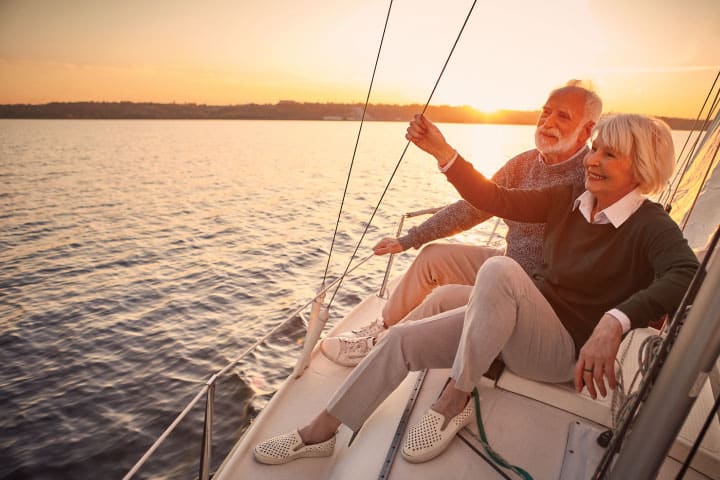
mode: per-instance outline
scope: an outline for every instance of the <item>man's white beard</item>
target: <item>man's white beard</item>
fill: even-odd
[[[559,130],[555,128],[545,129],[537,128],[535,134],[535,141],[536,147],[543,155],[554,154],[568,153],[570,149],[575,146],[583,126],[581,123],[574,131],[565,138],[561,138]],[[550,135],[558,139],[556,143],[552,144],[551,145],[550,140],[541,135],[541,132],[546,135]]]

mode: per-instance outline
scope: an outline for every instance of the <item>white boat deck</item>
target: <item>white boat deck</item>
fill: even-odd
[[[328,458],[301,459],[279,466],[262,465],[254,460],[252,450],[255,444],[272,436],[302,426],[321,410],[351,369],[331,363],[316,347],[310,366],[301,378],[288,380],[275,395],[214,476],[215,480],[246,479],[363,479],[378,478],[398,424],[416,382],[417,373],[412,373],[369,419],[349,449],[350,429],[341,426],[334,454]],[[480,386],[482,414],[490,445],[508,461],[525,469],[537,480],[550,479],[589,478],[604,450],[593,441],[588,442],[578,454],[587,458],[588,465],[584,473],[562,474],[568,436],[573,424],[602,433],[611,422],[609,399],[594,402],[589,396],[577,394],[570,386],[543,384],[522,379],[506,370],[496,384],[489,380]],[[504,478],[457,436],[447,451],[432,461],[421,464],[408,463],[397,453],[388,479],[492,479]],[[673,479],[680,466],[677,460],[684,458],[704,416],[699,413],[713,397],[707,384],[705,390],[660,472],[659,479]],[[720,425],[715,424],[692,466],[685,479],[720,479]],[[448,370],[432,370],[427,375],[409,420],[410,425],[416,423],[438,395],[448,375]],[[360,325],[377,316],[385,300],[372,296],[364,301],[332,330],[339,332]],[[631,351],[627,356],[628,364],[634,363],[637,354]],[[504,470],[509,478],[519,478],[514,473]],[[636,334],[635,347],[640,344],[640,335]],[[471,429],[477,435],[474,423]]]

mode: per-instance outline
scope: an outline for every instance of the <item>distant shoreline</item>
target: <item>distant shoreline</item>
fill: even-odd
[[[251,104],[216,106],[190,103],[183,104],[169,103],[103,102],[55,102],[44,104],[12,104],[0,105],[0,119],[183,119],[284,120],[359,121],[363,115],[363,103],[315,103],[288,101],[281,101],[275,104]],[[438,123],[504,124],[509,125],[535,125],[539,111],[502,110],[489,113],[482,112],[472,107],[464,106],[430,105],[426,114]],[[365,121],[408,121],[424,107],[419,104],[398,105],[390,104],[369,104],[365,116]],[[659,116],[674,129],[687,130],[694,128],[695,119]]]

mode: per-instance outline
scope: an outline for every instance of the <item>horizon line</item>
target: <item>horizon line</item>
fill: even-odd
[[[126,100],[55,100],[39,103],[0,103],[1,107],[33,106],[38,107],[56,104],[137,104],[172,105],[207,107],[232,107],[253,105],[264,106],[279,106],[283,104],[343,105],[364,105],[363,101],[304,101],[288,99],[281,99],[274,102],[259,103],[255,102],[218,104],[201,103],[190,101],[174,101],[170,102]],[[538,113],[540,108],[528,110],[503,108],[492,110],[482,110],[467,104],[453,104],[443,103],[435,104],[431,103],[427,107],[444,107],[473,110],[478,113],[490,115],[506,113]],[[370,102],[367,106],[386,106],[401,107],[424,106],[426,103],[386,103],[382,102],[376,103]],[[654,114],[649,116],[685,120],[693,120],[693,117],[681,117],[662,114]],[[609,111],[602,114],[618,113],[613,111]]]

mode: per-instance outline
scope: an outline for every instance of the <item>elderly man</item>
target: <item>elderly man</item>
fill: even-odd
[[[341,365],[355,366],[363,359],[385,331],[402,320],[416,320],[467,304],[478,271],[487,258],[504,254],[515,259],[530,276],[541,266],[544,225],[507,221],[506,251],[481,246],[454,244],[432,244],[422,249],[385,305],[382,316],[362,328],[323,340],[320,348],[328,358]],[[597,94],[581,86],[579,81],[571,81],[566,85],[552,91],[542,109],[535,133],[535,143],[537,148],[520,154],[508,161],[492,178],[501,186],[522,189],[537,189],[566,184],[583,184],[582,161],[588,150],[587,141],[601,114],[602,103]],[[375,255],[398,253],[411,247],[418,248],[425,243],[464,231],[488,219],[492,216],[476,209],[463,199],[437,213],[403,237],[382,239],[374,248]],[[449,158],[455,150],[444,141]]]

